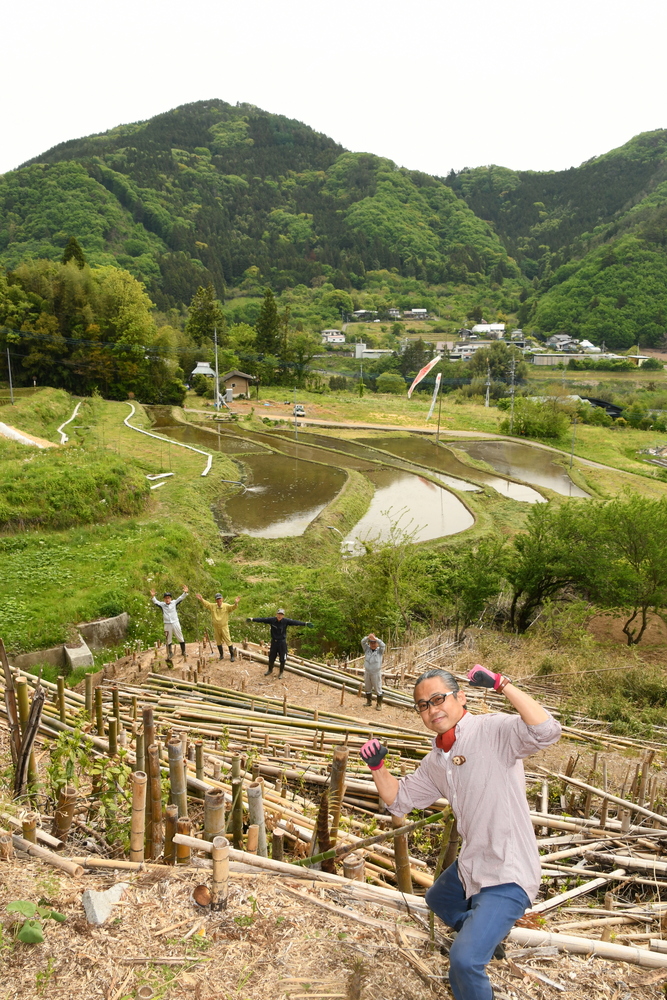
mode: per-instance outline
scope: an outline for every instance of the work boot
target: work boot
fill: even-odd
[[[372,705],[372,693],[366,693],[366,707],[371,707]]]
[[[186,656],[186,643],[181,641],[180,645],[182,656],[185,660]]]
[[[171,644],[167,644],[167,658],[170,659],[172,658],[172,648]]]
[[[273,669],[273,665],[269,665],[268,669],[265,674],[265,676],[268,676],[272,674]]]
[[[217,647],[219,654],[219,660],[224,660],[224,653],[223,646],[221,645],[217,645]]]
[[[279,678],[282,678],[284,671],[284,667],[282,664],[280,667],[279,674]]]
[[[497,960],[501,960],[505,959],[506,955],[505,948],[503,942],[500,942],[495,948],[493,955],[493,959]]]
[[[235,648],[231,645],[227,648],[229,649],[230,659],[231,662],[234,662],[236,658],[235,652]]]
[[[376,704],[376,708],[378,711],[381,710],[382,706],[383,699],[383,695],[378,695],[377,698]]]

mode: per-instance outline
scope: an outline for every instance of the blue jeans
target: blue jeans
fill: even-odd
[[[456,861],[438,879],[425,895],[426,903],[443,922],[458,932],[450,951],[450,984],[455,1000],[492,1000],[493,990],[484,968],[493,956],[494,950],[507,934],[515,922],[531,904],[525,891],[517,883],[507,883],[485,887],[467,899],[459,875]]]

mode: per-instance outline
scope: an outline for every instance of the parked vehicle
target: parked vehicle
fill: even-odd
[[[301,404],[295,404],[293,410],[293,415],[297,417],[306,417],[306,412],[304,406]]]

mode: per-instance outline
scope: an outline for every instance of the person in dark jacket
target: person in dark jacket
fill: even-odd
[[[286,618],[284,609],[279,608],[274,617],[267,617],[247,618],[246,622],[252,622],[269,624],[271,632],[271,641],[268,658],[268,669],[265,676],[271,675],[277,656],[280,663],[279,677],[283,676],[287,652],[287,646],[286,631],[289,626],[298,626],[313,627],[313,623]]]

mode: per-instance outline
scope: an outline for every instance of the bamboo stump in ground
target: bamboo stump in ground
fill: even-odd
[[[211,852],[213,864],[212,893],[211,908],[215,910],[226,909],[228,896],[229,866],[229,841],[224,837],[219,836],[214,838]]]
[[[142,862],[144,857],[145,809],[147,782],[147,774],[142,771],[136,771],[132,777],[132,809],[130,843],[130,860],[136,862]]]
[[[258,839],[257,852],[261,857],[268,857],[262,789],[260,782],[253,782],[247,790],[249,817],[250,824],[258,826]]]
[[[66,842],[71,825],[76,804],[77,793],[75,786],[66,786],[60,790],[59,798],[52,825],[51,834],[56,837],[62,842]]]

